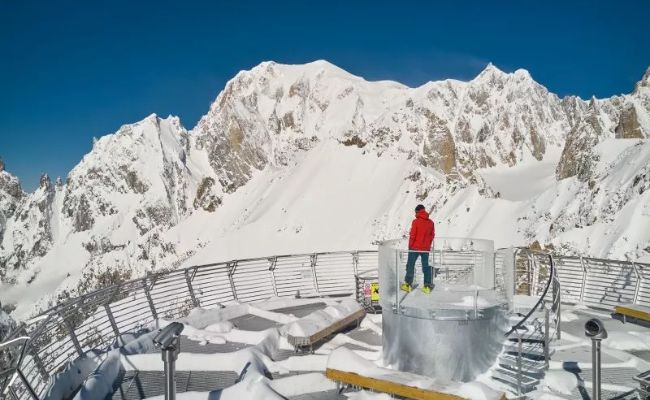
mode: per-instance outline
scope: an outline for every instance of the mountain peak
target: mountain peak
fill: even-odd
[[[478,81],[479,82],[492,82],[496,80],[502,80],[507,78],[508,74],[500,69],[490,62],[485,68],[485,69],[478,74],[472,81],[474,82]]]
[[[505,75],[506,73],[497,67],[491,62],[489,62],[482,72],[478,75],[480,76],[485,74],[486,75],[492,75],[494,74]]]
[[[635,92],[637,92],[643,87],[650,88],[650,65],[646,70],[640,81],[639,80],[635,86]]]

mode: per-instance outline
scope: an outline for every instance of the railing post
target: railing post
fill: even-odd
[[[518,329],[517,333],[518,347],[518,354],[516,362],[517,366],[516,383],[517,381],[517,394],[520,395],[523,393],[522,386],[522,355],[523,351],[522,334]]]
[[[310,256],[311,267],[313,278],[313,283],[317,294],[320,295],[320,293],[317,276],[316,271],[317,257],[317,253],[315,253]]]
[[[444,251],[442,247],[440,250],[440,259],[441,263],[440,268],[443,268],[444,264]],[[445,269],[445,279],[448,283],[449,279],[449,267],[448,265]]]
[[[277,256],[268,259],[269,263],[269,269],[271,277],[272,288],[275,296],[278,297],[278,293],[276,281],[275,276],[275,271],[274,273],[277,263]]]
[[[114,316],[111,309],[109,304],[107,303],[103,305],[108,318],[112,329],[115,335],[116,339],[119,339],[120,335],[119,329],[114,318]]]
[[[72,342],[79,356],[83,356],[84,353],[76,335],[74,328],[72,325],[65,317],[62,313],[60,313],[60,317],[62,318],[64,324],[67,329]]]
[[[150,310],[154,319],[154,320],[158,321],[158,317],[153,300],[151,296],[150,289],[154,287],[153,286],[155,283],[155,278],[152,279],[151,286],[149,286],[147,278],[143,278],[142,281],[143,285],[143,289],[146,297],[149,304]]]
[[[35,400],[39,400],[38,396],[27,379],[19,368],[18,369],[17,367],[16,372],[18,376],[24,385],[31,398]]]
[[[191,275],[189,270],[187,268],[184,272],[186,282],[191,299],[192,302],[194,307],[198,307],[201,305],[195,295],[194,288],[193,290],[192,282],[196,273],[196,268],[193,268]]]
[[[35,364],[42,378],[45,380],[49,379],[49,374],[45,368],[45,367],[37,351],[30,351],[30,355],[34,361]]]
[[[583,275],[579,301],[582,303],[584,302],[584,295],[586,283],[586,275],[587,273],[583,258],[584,257],[580,256],[580,264],[583,271]]]
[[[633,303],[637,305],[639,290],[640,292],[640,286],[642,277],[641,276],[637,268],[635,263],[633,261],[632,265],[632,269],[633,268],[637,277],[637,280],[634,294]]]
[[[358,250],[353,252],[352,253],[353,271],[355,276],[358,275],[359,254]]]
[[[49,374],[46,369],[39,355],[37,350],[29,342],[29,350],[27,350],[34,361],[36,367],[43,379],[45,380],[49,379]],[[26,327],[22,326],[20,330],[23,336],[30,336],[27,331]]]
[[[547,371],[549,368],[549,364],[550,356],[549,352],[550,338],[550,325],[549,312],[549,308],[544,305],[545,312],[544,313],[544,351],[544,357]]]
[[[228,277],[230,285],[233,298],[236,302],[238,299],[237,294],[233,276],[236,270],[238,262],[237,260],[227,263],[228,269]]]
[[[10,395],[13,400],[20,400],[20,398],[16,393],[12,386],[9,386],[8,389]]]

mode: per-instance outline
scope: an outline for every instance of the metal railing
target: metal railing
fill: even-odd
[[[518,396],[523,394],[523,382],[524,374],[523,369],[524,355],[523,345],[525,341],[528,346],[526,353],[537,352],[543,354],[544,358],[545,369],[549,368],[551,342],[561,337],[561,297],[562,293],[557,266],[552,255],[524,248],[519,248],[514,251],[514,273],[515,293],[538,298],[536,302],[506,334],[506,337],[513,337],[517,340],[516,363],[516,388]]]
[[[0,394],[6,389],[10,399],[39,399],[45,396],[53,376],[69,362],[91,350],[105,350],[127,333],[134,333],[152,326],[159,318],[171,319],[183,316],[195,307],[214,308],[233,302],[252,302],[265,300],[271,297],[297,297],[346,295],[355,293],[355,274],[377,270],[377,251],[348,251],[276,256],[232,261],[202,265],[154,274],[97,290],[66,301],[45,311],[20,328],[8,341],[18,334],[29,337],[22,344],[23,357],[7,372],[8,378],[0,388]]]
[[[351,294],[355,293],[355,274],[377,270],[377,250],[274,256],[201,265],[150,275],[97,290],[66,301],[47,310],[14,332],[7,340],[21,336],[30,338],[20,342],[20,357],[16,365],[0,367],[8,378],[0,381],[0,395],[4,394],[16,399],[44,398],[54,375],[68,363],[90,350],[105,349],[120,339],[121,335],[148,328],[160,318],[171,319],[186,315],[193,307],[216,308],[235,301],[246,302],[262,301],[270,297],[321,296]],[[560,289],[562,299],[592,306],[611,306],[617,301],[650,306],[650,264],[571,257],[554,257],[558,279],[551,294]],[[515,291],[525,289],[538,296],[547,278],[541,256],[533,256],[526,283],[516,273],[514,279]],[[543,303],[559,315],[560,303],[547,301]],[[503,255],[496,255],[495,268],[499,271]],[[503,279],[502,272],[497,272],[495,279]],[[558,336],[560,329],[559,324],[554,328]]]

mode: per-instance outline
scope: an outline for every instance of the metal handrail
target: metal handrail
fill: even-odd
[[[542,306],[549,289],[553,283],[556,273],[553,258],[550,254],[540,253],[549,256],[550,267],[551,269],[548,280],[539,299],[536,303],[521,320],[512,327],[504,336],[508,336],[521,327],[525,324],[534,312],[538,310]],[[515,251],[514,255],[515,261],[518,253],[524,250],[533,253],[530,249],[518,248]],[[555,298],[555,292],[554,294],[554,300]]]
[[[32,337],[23,343],[25,357],[21,358],[18,369],[25,378],[15,382],[17,398],[29,396],[30,389],[40,397],[46,389],[50,376],[64,363],[79,356],[80,351],[105,347],[122,334],[132,332],[153,322],[157,318],[173,318],[197,306],[213,307],[238,299],[242,301],[255,301],[274,296],[294,296],[297,289],[304,295],[325,295],[344,292],[354,293],[355,287],[354,274],[377,269],[377,250],[357,250],[283,255],[235,260],[191,266],[182,269],[159,272],[89,292],[48,308],[22,327],[21,331]],[[645,281],[644,272],[650,271],[650,264],[609,260],[610,265],[621,265],[634,268],[640,278],[638,282]],[[556,262],[551,257],[556,283],[553,291],[559,293],[559,281]],[[263,274],[252,291],[249,275]],[[561,257],[559,262],[576,262],[581,257]],[[561,301],[558,296],[557,304],[549,302],[558,315]],[[584,258],[587,262],[599,263],[604,260]],[[309,279],[303,278],[303,274],[316,274]],[[15,330],[9,341],[18,336]]]

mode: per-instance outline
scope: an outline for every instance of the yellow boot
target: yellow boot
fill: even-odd
[[[401,290],[406,292],[410,292],[412,289],[411,285],[405,282],[400,285],[400,288]]]

